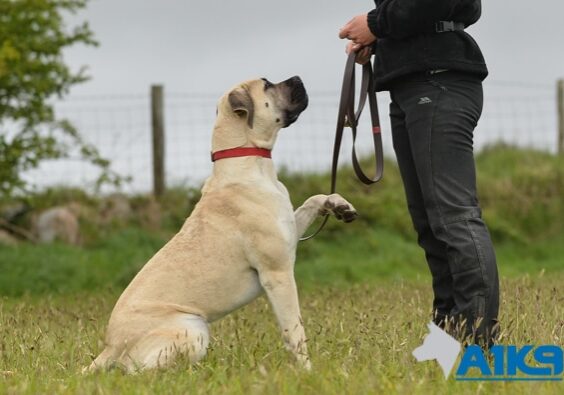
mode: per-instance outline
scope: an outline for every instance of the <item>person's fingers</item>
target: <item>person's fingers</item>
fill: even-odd
[[[345,52],[348,54],[350,54],[352,52],[356,52],[362,49],[362,46],[358,44],[353,42],[354,41],[349,41],[347,45],[346,46]]]
[[[350,32],[350,25],[348,22],[344,27],[340,29],[339,34],[339,38],[342,39],[348,38],[348,36]]]
[[[357,37],[354,41],[356,43],[360,45],[361,46],[365,46],[369,44],[370,43],[367,43],[365,39],[361,37]]]
[[[365,64],[370,60],[371,52],[371,48],[367,47],[365,47],[357,53],[356,62],[357,63],[361,65]]]
[[[361,51],[357,52],[357,58],[356,58],[358,62],[362,62],[366,57],[364,51]]]

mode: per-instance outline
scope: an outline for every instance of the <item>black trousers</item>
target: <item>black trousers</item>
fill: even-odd
[[[481,115],[483,103],[482,85],[480,80],[470,74],[449,71],[435,74],[424,73],[408,76],[392,86],[390,112],[394,147],[405,190],[408,207],[418,238],[419,245],[424,249],[433,280],[434,301],[433,306],[435,323],[444,325],[445,318],[453,318],[458,323],[465,323],[464,336],[475,334],[473,342],[481,338],[490,343],[495,334],[499,303],[499,282],[495,255],[488,229],[482,219],[477,197],[475,167],[473,152],[473,132]]]

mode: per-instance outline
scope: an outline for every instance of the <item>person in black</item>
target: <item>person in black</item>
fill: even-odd
[[[489,232],[482,218],[477,196],[475,166],[473,152],[473,132],[481,115],[483,102],[482,82],[489,72],[477,43],[463,30],[477,21],[481,14],[481,0],[375,0],[376,8],[367,14],[356,16],[341,29],[339,36],[350,40],[347,51],[357,51],[357,63],[367,62],[371,55],[375,54],[375,78],[377,91],[389,90],[391,98],[390,110],[393,144],[404,186],[408,207],[420,246],[424,249],[432,276],[434,293],[433,310],[435,323],[443,327],[452,319],[458,328],[463,327],[463,333],[452,331],[472,341],[491,347],[498,329],[497,320],[499,305],[499,282],[495,255]]]

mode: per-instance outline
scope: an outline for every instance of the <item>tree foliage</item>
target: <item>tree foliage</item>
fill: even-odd
[[[110,183],[118,184],[123,180],[110,169],[108,161],[102,158],[95,147],[86,143],[74,127],[66,119],[57,119],[53,106],[53,99],[62,99],[72,86],[87,80],[84,68],[74,72],[64,63],[63,50],[76,44],[92,46],[98,45],[87,23],[68,29],[63,16],[75,13],[86,6],[87,0],[0,0],[0,195],[8,196],[20,191],[25,191],[28,186],[22,177],[23,172],[38,167],[43,160],[64,158],[74,153],[102,169],[96,184]]]

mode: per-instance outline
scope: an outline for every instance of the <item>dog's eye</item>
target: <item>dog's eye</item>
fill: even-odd
[[[264,90],[266,90],[272,87],[273,85],[272,83],[265,78],[262,78],[262,79],[264,82]]]

